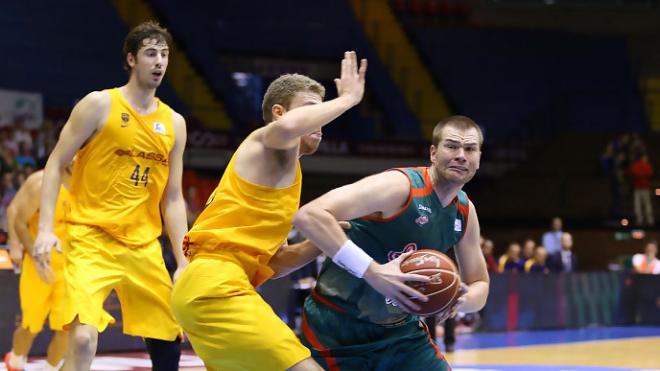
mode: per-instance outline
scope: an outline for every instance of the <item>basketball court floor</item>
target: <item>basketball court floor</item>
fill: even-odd
[[[609,328],[591,328],[576,330],[565,330],[466,334],[457,336],[456,352],[446,355],[454,371],[640,371],[660,371],[660,327],[611,327]],[[150,370],[150,361],[145,353],[131,353],[129,354],[101,354],[95,359],[91,370],[119,371],[124,370]],[[188,371],[204,370],[201,360],[188,351],[181,358],[181,369]],[[40,370],[44,361],[36,357],[25,370]],[[6,370],[2,364],[0,370]]]

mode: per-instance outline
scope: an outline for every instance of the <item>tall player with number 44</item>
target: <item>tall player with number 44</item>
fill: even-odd
[[[187,263],[182,253],[181,246],[187,227],[184,199],[181,192],[182,159],[186,138],[184,118],[154,96],[167,68],[171,37],[166,30],[149,21],[133,28],[126,38],[124,46],[125,67],[130,75],[128,83],[122,87],[89,93],[75,106],[45,167],[38,234],[33,254],[44,276],[50,274],[48,261],[51,247],[61,244],[53,232],[53,212],[64,168],[76,154],[71,179],[71,209],[67,219],[67,239],[63,241],[65,293],[72,306],[68,307],[58,326],[70,326],[70,351],[65,360],[64,370],[89,370],[95,354],[98,334],[106,328],[108,320],[104,315],[103,303],[112,289],[116,291],[122,307],[124,333],[145,338],[155,370],[177,370],[180,351],[180,329],[174,318],[169,305],[172,282],[165,267],[158,238],[162,231],[161,211],[180,271]]]

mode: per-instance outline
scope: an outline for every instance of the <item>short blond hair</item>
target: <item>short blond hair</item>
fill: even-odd
[[[484,140],[483,133],[480,127],[473,120],[466,116],[457,115],[455,116],[451,116],[439,122],[435,127],[433,131],[432,138],[432,144],[437,147],[442,139],[442,131],[446,126],[450,126],[456,128],[460,130],[467,130],[473,128],[477,130],[479,139],[479,146],[481,147]]]
[[[301,92],[311,92],[320,95],[323,99],[325,95],[325,88],[318,82],[305,75],[297,74],[286,74],[279,77],[270,84],[264,96],[262,104],[262,113],[265,123],[269,123],[273,120],[272,113],[272,108],[276,103],[288,109],[292,100],[296,93]]]

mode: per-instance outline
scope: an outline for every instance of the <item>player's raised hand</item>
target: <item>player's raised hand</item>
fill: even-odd
[[[37,272],[42,280],[50,284],[57,278],[51,268],[50,261],[51,263],[51,251],[54,246],[58,252],[61,252],[61,248],[60,241],[53,232],[40,232],[38,234],[33,247],[33,256]]]
[[[338,96],[341,97],[348,97],[354,105],[358,104],[361,100],[364,94],[365,79],[367,68],[367,60],[363,58],[360,62],[359,67],[356,54],[353,50],[349,52],[345,52],[344,57],[341,63],[341,73],[340,78],[334,80],[337,88]]]
[[[428,297],[420,292],[407,285],[406,281],[429,282],[429,277],[417,274],[403,273],[400,268],[401,262],[413,253],[413,251],[399,255],[399,257],[383,265],[373,262],[364,274],[363,278],[377,291],[386,297],[391,299],[397,303],[403,310],[409,311],[413,310],[416,311],[421,308],[410,299],[414,298],[424,302],[428,301]]]

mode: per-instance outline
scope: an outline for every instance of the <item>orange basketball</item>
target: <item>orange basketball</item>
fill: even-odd
[[[451,258],[444,254],[435,250],[423,249],[415,252],[403,261],[400,267],[402,272],[424,275],[430,277],[431,281],[427,283],[417,282],[409,282],[408,285],[428,296],[429,302],[422,302],[413,298],[414,302],[420,306],[420,310],[412,313],[423,316],[427,316],[435,314],[451,307],[458,300],[461,281],[457,268]]]

